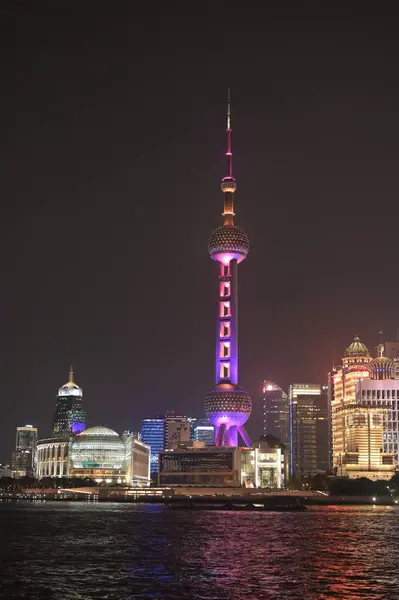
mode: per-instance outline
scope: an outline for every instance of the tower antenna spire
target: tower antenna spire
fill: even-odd
[[[227,175],[229,178],[233,178],[232,165],[232,158],[231,135],[232,130],[231,127],[231,107],[230,88],[228,88],[227,116],[227,150],[226,154],[227,158]]]
[[[230,88],[228,88],[227,107],[227,121],[226,125],[227,139],[227,149],[226,153],[227,167],[227,175],[222,179],[221,188],[225,195],[224,202],[224,211],[223,209],[224,223],[227,225],[233,225],[235,213],[234,210],[234,193],[236,189],[236,183],[233,175],[232,160],[232,152],[231,135],[232,131],[231,124],[231,103]]]
[[[74,366],[70,365],[69,372],[69,383],[73,383],[73,377],[74,373],[73,372],[73,367]]]

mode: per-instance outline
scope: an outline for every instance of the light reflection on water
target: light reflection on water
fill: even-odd
[[[398,600],[399,589],[399,509],[382,507],[338,507],[312,508],[302,513],[249,513],[177,511],[158,506],[70,503],[0,505],[0,598],[28,598],[32,600],[140,599],[241,600],[323,600],[339,598],[343,600]]]

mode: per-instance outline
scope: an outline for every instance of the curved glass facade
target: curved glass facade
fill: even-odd
[[[124,468],[126,456],[126,448],[124,443],[120,436],[113,430],[103,427],[98,427],[89,428],[77,435],[72,443],[71,452],[71,461],[74,469],[114,469],[118,470]]]

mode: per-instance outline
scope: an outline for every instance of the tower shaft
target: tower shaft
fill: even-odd
[[[238,270],[237,267],[237,260],[233,259],[227,264],[219,263],[220,270],[219,279],[219,301],[216,338],[216,370],[215,375],[216,383],[229,382],[238,386],[238,304],[237,281]]]

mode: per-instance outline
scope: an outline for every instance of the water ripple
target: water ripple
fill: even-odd
[[[302,513],[250,513],[173,511],[165,507],[82,503],[0,505],[0,598],[39,600],[129,600],[133,599],[190,600],[363,600],[396,600],[399,595],[399,509],[380,507],[339,507],[315,508]]]

